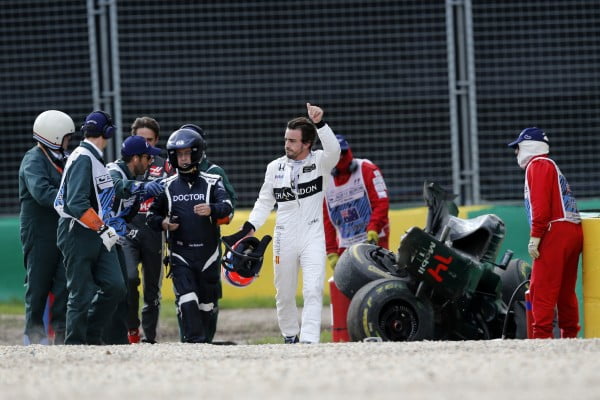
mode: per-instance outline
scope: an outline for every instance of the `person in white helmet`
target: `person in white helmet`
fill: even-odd
[[[57,246],[57,227],[59,217],[52,205],[57,194],[67,154],[68,143],[76,128],[71,117],[65,113],[57,110],[47,110],[36,117],[33,127],[33,137],[37,143],[23,157],[19,171],[20,225],[20,232],[26,272],[25,283],[25,321],[24,340],[25,344],[49,343],[45,328],[43,318],[49,292],[54,296],[51,311],[51,325],[55,333],[54,344],[64,344],[67,294],[65,270],[61,253]]]
[[[307,102],[307,113],[310,119],[299,117],[289,121],[285,133],[285,154],[268,164],[263,185],[248,220],[240,232],[222,239],[231,245],[247,234],[251,234],[262,226],[277,203],[277,213],[273,247],[277,316],[284,343],[319,343],[320,337],[323,286],[325,278],[325,244],[323,214],[324,192],[329,181],[330,172],[340,158],[340,146],[332,130],[323,120],[323,109]],[[298,324],[298,314],[295,296],[300,268],[302,268],[304,304],[301,325]],[[318,134],[324,150],[312,150]]]

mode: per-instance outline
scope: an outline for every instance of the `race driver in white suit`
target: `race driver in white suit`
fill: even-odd
[[[262,226],[277,203],[273,248],[273,259],[278,323],[285,343],[319,343],[320,337],[323,286],[325,278],[325,243],[323,223],[323,204],[325,185],[332,169],[338,161],[340,154],[340,145],[331,128],[323,122],[323,109],[307,102],[307,111],[310,119],[299,117],[289,121],[285,133],[285,156],[276,159],[268,164],[263,185],[248,220],[241,231],[222,240],[234,242],[246,235],[252,234]],[[300,327],[298,323],[298,311],[295,298],[298,282],[299,268],[302,268],[304,305]],[[324,150],[311,150],[318,134]]]

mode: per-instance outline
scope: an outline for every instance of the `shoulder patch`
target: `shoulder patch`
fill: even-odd
[[[302,170],[303,173],[308,173],[316,169],[316,165],[317,164],[313,163],[312,164],[308,166],[304,166]]]
[[[164,168],[162,166],[156,165],[151,165],[148,170],[148,174],[149,176],[158,177],[162,176]]]

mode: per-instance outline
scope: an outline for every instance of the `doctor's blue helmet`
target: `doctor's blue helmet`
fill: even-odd
[[[206,147],[206,143],[200,134],[194,130],[187,128],[179,129],[172,133],[168,139],[166,147],[168,155],[169,161],[174,168],[181,168],[188,169],[196,165],[202,160]],[[191,157],[191,165],[179,166],[177,159],[177,150],[190,148],[192,152]]]

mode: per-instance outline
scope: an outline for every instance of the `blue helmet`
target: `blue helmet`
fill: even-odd
[[[205,143],[205,147],[204,151],[206,152],[207,148],[206,134],[201,127],[195,124],[189,123],[190,124],[185,124],[180,127],[179,129],[190,129],[200,134]]]
[[[174,168],[187,170],[198,164],[201,160],[204,154],[206,147],[206,143],[200,134],[194,130],[186,128],[177,130],[170,135],[166,145],[169,161]],[[177,150],[190,148],[192,152],[190,165],[180,166],[178,165],[177,156]]]

